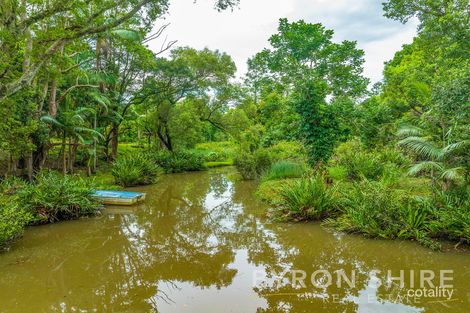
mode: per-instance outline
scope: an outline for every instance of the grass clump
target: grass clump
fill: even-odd
[[[183,172],[198,171],[206,169],[204,162],[205,162],[204,155],[200,152],[188,150],[184,150],[172,152],[165,150],[152,155],[152,159],[167,173],[178,173]]]
[[[433,205],[430,214],[431,219],[429,227],[430,235],[437,238],[444,238],[459,242],[460,243],[470,244],[470,191],[467,187],[460,190],[449,192],[442,192],[444,191],[435,192],[433,199]]]
[[[337,213],[339,204],[336,187],[328,185],[325,181],[324,177],[320,175],[316,175],[312,177],[308,177],[292,181],[281,189],[280,194],[281,199],[278,204],[277,210],[277,214],[280,219],[289,220],[320,220]]]
[[[305,174],[306,170],[306,165],[291,161],[278,161],[272,165],[268,171],[263,175],[263,181],[275,180],[291,178],[300,178]]]
[[[153,184],[157,179],[161,172],[160,167],[152,160],[146,156],[141,154],[138,154],[134,156],[129,156],[119,159],[113,164],[112,173],[116,184],[126,187],[132,186]]]
[[[79,177],[68,175],[64,176],[51,171],[41,173],[35,177],[34,183],[28,183],[23,188],[18,190],[11,200],[18,204],[17,206],[23,208],[33,216],[33,223],[38,223],[53,222],[63,220],[75,219],[83,216],[95,214],[99,207],[100,203],[92,196],[93,192],[93,188],[86,181]]]
[[[428,226],[431,218],[432,203],[426,198],[414,197],[409,195],[402,190],[397,189],[385,182],[371,181],[365,180],[353,185],[342,194],[343,200],[342,214],[335,219],[330,219],[325,222],[325,225],[330,226],[338,230],[353,233],[359,233],[371,238],[396,239],[408,239],[415,240],[426,246],[437,249],[441,246],[431,239]]]

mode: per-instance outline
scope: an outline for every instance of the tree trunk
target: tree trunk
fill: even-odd
[[[96,137],[93,137],[93,166],[91,171],[92,173],[96,173],[97,167],[97,142]],[[93,124],[93,128],[96,132],[97,124],[97,117],[95,113]],[[91,176],[91,173],[90,174]]]
[[[51,117],[55,117],[57,114],[57,99],[56,101],[57,93],[57,83],[56,78],[53,78],[51,83],[51,87],[49,99],[49,114]]]
[[[67,172],[67,160],[66,143],[66,137],[65,132],[64,132],[62,140],[62,170],[63,174],[66,174]]]
[[[77,138],[74,138],[70,137],[69,140],[69,173],[73,174],[74,169],[74,165],[76,158],[76,152],[78,148],[78,143]]]
[[[34,153],[30,152],[27,161],[27,169],[28,179],[31,183],[33,179],[33,154]]]
[[[170,137],[168,128],[166,125],[157,128],[157,135],[161,142],[167,150],[172,151],[173,151],[172,142],[171,137]]]
[[[112,127],[111,142],[111,160],[113,160],[113,161],[117,159],[118,152],[119,130],[119,125],[115,124],[114,123]]]

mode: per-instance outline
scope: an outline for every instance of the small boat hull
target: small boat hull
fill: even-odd
[[[116,191],[106,190],[96,190],[93,196],[99,199],[103,204],[112,205],[120,205],[129,206],[145,200],[146,194],[137,192]]]

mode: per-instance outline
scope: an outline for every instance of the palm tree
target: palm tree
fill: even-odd
[[[469,151],[470,143],[470,139],[461,139],[452,142],[451,136],[452,130],[448,131],[443,137],[441,142],[437,142],[431,135],[426,133],[422,128],[410,126],[400,128],[398,135],[403,138],[399,141],[398,145],[416,154],[419,161],[409,168],[408,174],[413,176],[425,173],[429,174],[434,186],[438,178],[443,182],[446,189],[452,184],[464,181],[468,184],[469,180],[469,162],[470,156]]]
[[[41,116],[41,121],[52,124],[59,128],[62,132],[62,169],[64,174],[67,173],[67,163],[66,142],[67,136],[69,140],[68,165],[69,172],[73,172],[73,167],[74,157],[78,143],[86,145],[90,144],[90,142],[94,142],[97,137],[104,139],[103,135],[95,129],[87,127],[86,117],[97,115],[94,109],[86,107],[80,107],[73,110],[65,110],[60,113],[57,118],[47,115]],[[88,135],[92,137],[93,141],[88,140],[84,135]]]

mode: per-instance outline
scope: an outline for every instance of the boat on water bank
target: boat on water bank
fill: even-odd
[[[129,206],[145,200],[146,194],[138,192],[119,191],[109,190],[96,190],[93,195],[96,198],[100,199],[104,204],[113,205],[125,205]]]

